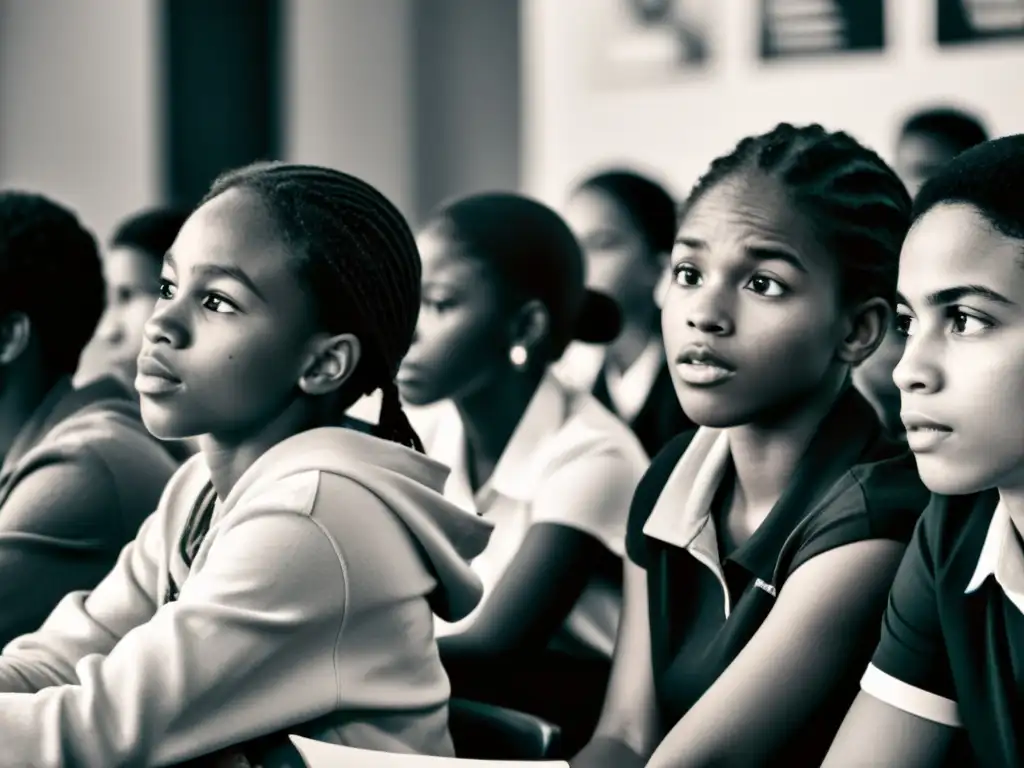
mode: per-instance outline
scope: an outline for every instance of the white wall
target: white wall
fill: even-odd
[[[284,158],[291,161],[321,164],[345,170],[372,182],[408,216],[413,208],[415,191],[413,132],[414,128],[411,5],[415,0],[293,0],[286,5],[286,29]]]
[[[777,121],[819,122],[830,128],[847,130],[889,158],[899,121],[914,107],[937,101],[959,103],[977,111],[995,132],[1010,133],[1024,130],[1024,45],[1019,41],[940,52],[935,41],[934,0],[887,0],[888,49],[885,54],[845,56],[825,60],[763,64],[757,58],[759,25],[756,0],[718,0],[717,60],[710,73],[654,83],[629,90],[597,87],[592,76],[590,54],[595,20],[624,0],[523,0],[524,116],[524,187],[554,205],[561,204],[573,179],[595,167],[624,161],[657,172],[683,194],[714,157],[727,151],[743,136],[771,128]]]
[[[43,192],[74,208],[100,238],[105,238],[122,215],[158,201],[159,181],[156,88],[158,57],[156,43],[156,0],[91,0],[82,3],[63,0],[0,0],[0,187],[17,186]]]

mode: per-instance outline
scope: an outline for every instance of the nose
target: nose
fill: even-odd
[[[929,340],[921,336],[910,336],[901,357],[893,371],[893,381],[902,393],[929,394],[941,389],[943,382],[942,370],[938,360],[939,352]]]
[[[116,345],[122,342],[125,336],[123,324],[109,306],[101,317],[96,330],[96,336],[109,345]]]
[[[720,291],[706,285],[690,294],[686,315],[686,322],[687,326],[700,332],[715,335],[728,335],[734,332],[735,325],[730,313],[725,305],[725,300]]]
[[[171,300],[158,300],[150,317],[144,325],[143,334],[147,342],[154,344],[165,344],[175,347],[183,347],[187,342],[187,328],[182,317],[178,316],[183,312],[178,302]]]

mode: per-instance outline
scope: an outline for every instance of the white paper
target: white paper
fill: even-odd
[[[563,761],[550,761],[534,762],[530,761],[474,760],[388,753],[358,749],[325,743],[293,735],[290,739],[299,752],[308,768],[512,768],[527,766],[538,768],[569,768],[568,763]]]

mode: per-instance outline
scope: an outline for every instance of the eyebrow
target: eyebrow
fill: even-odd
[[[974,297],[982,298],[994,302],[1007,305],[1016,304],[1012,300],[985,286],[970,284],[941,289],[930,294],[926,298],[926,306],[940,306],[952,304],[965,298]],[[897,302],[908,306],[912,304],[901,293],[897,293],[896,298]]]
[[[249,291],[265,303],[267,299],[250,277],[241,269],[235,266],[205,263],[193,266],[191,271],[202,276],[225,277],[232,279],[240,283]],[[173,255],[168,251],[165,255],[165,262],[172,267],[176,267]]]
[[[804,274],[808,272],[807,267],[796,254],[784,248],[771,246],[749,246],[744,249],[747,258],[756,261],[783,261]],[[706,242],[697,238],[682,236],[676,238],[675,244],[697,250],[707,250]]]

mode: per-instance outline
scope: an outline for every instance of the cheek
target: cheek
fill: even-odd
[[[501,355],[507,354],[506,343],[494,317],[454,312],[426,318],[420,324],[416,355],[417,362],[430,367],[440,376],[462,376],[467,368],[478,368],[488,365]]]
[[[133,301],[126,309],[122,318],[126,336],[133,339],[141,339],[147,322],[152,314],[156,304],[156,298],[140,298]]]

